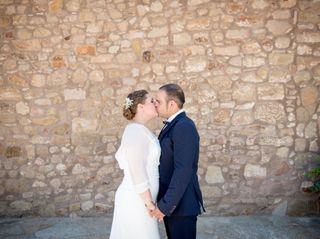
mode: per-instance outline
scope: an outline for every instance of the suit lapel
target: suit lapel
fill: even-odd
[[[158,137],[159,141],[161,141],[163,137],[166,133],[167,132],[174,126],[176,122],[177,122],[182,118],[186,117],[186,113],[184,112],[183,112],[179,114],[161,131]]]

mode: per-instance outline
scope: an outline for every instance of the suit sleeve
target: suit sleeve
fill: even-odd
[[[174,127],[172,137],[174,152],[174,169],[173,173],[168,189],[166,193],[163,197],[158,203],[158,207],[165,215],[170,216],[173,212],[177,206],[183,195],[194,173],[195,167],[195,160],[197,159],[197,155],[199,151],[199,137],[196,128],[192,122],[182,122],[184,123],[179,123]]]

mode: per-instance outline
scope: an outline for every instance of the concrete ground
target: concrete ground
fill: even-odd
[[[201,216],[198,220],[198,239],[277,239],[320,239],[320,217],[297,217],[275,216],[249,216],[227,217],[211,217]],[[112,220],[110,217],[92,217],[88,218],[24,218],[20,219],[16,218],[0,218],[0,238],[3,239],[108,239]],[[162,238],[166,238],[162,222],[160,228]]]

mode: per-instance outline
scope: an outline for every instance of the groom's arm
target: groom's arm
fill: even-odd
[[[179,203],[195,171],[195,161],[198,157],[199,149],[199,137],[195,126],[191,120],[190,121],[178,122],[173,129],[172,136],[173,147],[174,151],[173,153],[174,169],[172,177],[169,186],[165,195],[160,200],[157,205],[161,212],[169,217],[171,215]]]

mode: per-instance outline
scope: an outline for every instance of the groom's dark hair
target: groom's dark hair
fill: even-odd
[[[175,84],[167,84],[160,87],[159,90],[162,90],[166,92],[168,97],[167,101],[172,100],[176,102],[178,107],[181,109],[182,109],[185,102],[185,98],[184,93],[182,89],[179,85]]]

